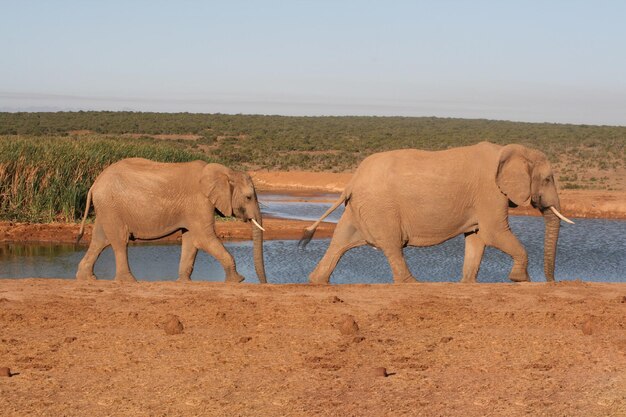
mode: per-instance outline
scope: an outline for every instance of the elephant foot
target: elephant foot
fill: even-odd
[[[411,275],[409,275],[396,279],[394,276],[394,284],[414,283],[416,283],[418,282],[416,278]]]
[[[88,282],[94,282],[98,279],[97,278],[93,273],[77,273],[76,275],[76,279],[77,281]]]
[[[179,276],[179,279],[178,277],[177,282],[182,283],[187,283],[191,282],[191,278],[188,276]]]
[[[315,281],[309,280],[309,285],[329,285],[329,282],[325,281]]]
[[[244,281],[245,278],[241,275],[237,273],[234,273],[227,276],[225,282],[230,283],[239,283],[243,281]]]
[[[530,282],[530,278],[526,270],[524,269],[517,269],[519,270],[513,269],[509,275],[509,279],[514,282]]]
[[[125,273],[119,274],[115,276],[114,280],[119,283],[136,283],[137,281],[135,277],[129,272]]]
[[[478,269],[474,271],[464,272],[460,281],[461,283],[468,284],[472,284],[477,283],[477,281]]]
[[[319,277],[312,275],[310,275],[309,278],[309,284],[314,285],[328,285],[329,283],[329,278]]]

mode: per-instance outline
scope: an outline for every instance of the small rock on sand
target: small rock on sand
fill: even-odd
[[[582,331],[584,335],[592,335],[594,331],[594,325],[592,319],[588,318],[583,324],[582,327]]]
[[[342,334],[347,335],[352,335],[356,334],[359,330],[359,326],[351,315],[344,315],[339,325],[339,329]]]
[[[0,377],[11,377],[12,375],[10,368],[6,367],[0,367]]]
[[[372,375],[375,377],[388,377],[389,375],[385,367],[377,367],[372,370]]]
[[[165,322],[164,329],[167,335],[174,335],[183,333],[184,326],[183,325],[177,316],[173,315],[169,315]]]
[[[72,336],[73,337],[66,337],[64,340],[65,343],[71,343],[78,339],[77,338]]]

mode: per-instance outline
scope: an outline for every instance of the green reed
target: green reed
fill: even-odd
[[[196,151],[185,148],[179,144],[147,139],[139,139],[104,137],[69,137],[47,136],[32,137],[12,136],[0,136],[0,219],[16,221],[43,222],[57,221],[72,222],[80,219],[84,212],[88,190],[97,176],[105,167],[118,160],[130,157],[141,157],[163,162],[184,162],[198,159],[209,160],[207,156]]]

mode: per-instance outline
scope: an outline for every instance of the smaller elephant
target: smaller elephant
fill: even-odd
[[[554,281],[555,256],[561,220],[572,223],[560,213],[560,203],[550,164],[545,154],[537,150],[514,144],[503,146],[482,142],[475,145],[432,152],[412,149],[403,149],[370,155],[361,163],[340,197],[320,219],[306,229],[300,244],[307,245],[320,222],[342,203],[347,207],[338,223],[327,251],[309,277],[310,283],[328,283],[335,266],[344,253],[351,248],[368,244],[383,251],[391,267],[394,282],[416,282],[407,266],[402,249],[407,246],[429,246],[438,244],[461,234],[465,235],[465,254],[462,282],[475,282],[485,247],[492,246],[513,257],[513,266],[508,278],[513,281],[530,281],[527,270],[528,258],[525,249],[510,230],[508,219],[508,207],[530,204],[542,214],[545,222],[544,257],[544,272],[548,281]]]
[[[92,200],[96,214],[91,243],[85,255],[79,264],[76,276],[77,280],[95,280],[94,265],[102,250],[111,245],[115,256],[116,268],[115,281],[136,281],[129,268],[127,254],[128,240],[155,240],[182,230],[182,248],[178,276],[178,281],[189,281],[198,249],[202,249],[217,259],[223,267],[228,282],[241,282],[244,278],[237,272],[234,259],[216,235],[214,227],[216,211],[223,216],[232,216],[252,224],[255,269],[260,282],[266,283],[263,255],[263,237],[262,218],[254,186],[250,176],[245,173],[234,171],[220,164],[197,161],[182,163],[161,163],[139,158],[132,158],[119,161],[106,168],[96,179],[88,193],[85,213],[77,241],[81,239]]]

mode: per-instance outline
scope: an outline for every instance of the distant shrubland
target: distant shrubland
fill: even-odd
[[[415,148],[435,150],[472,144],[485,140],[500,144],[519,143],[543,150],[553,163],[562,188],[583,188],[610,189],[624,186],[620,179],[626,167],[626,127],[577,125],[418,117],[300,117],[175,113],[97,112],[60,112],[56,113],[0,113],[0,217],[7,219],[30,219],[39,221],[54,218],[71,220],[80,216],[86,191],[94,177],[109,163],[128,156],[143,156],[164,161],[199,159],[218,161],[236,169],[305,170],[342,172],[354,169],[362,159],[371,153],[398,148]]]

